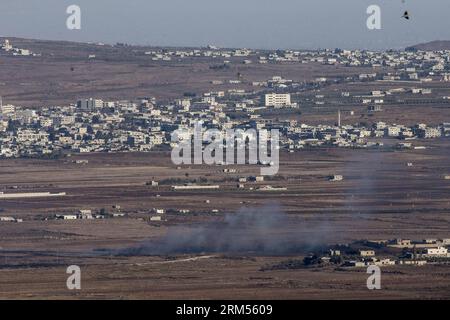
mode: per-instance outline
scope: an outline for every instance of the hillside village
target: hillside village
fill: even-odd
[[[429,100],[450,104],[450,96],[434,94],[430,88],[426,88],[426,83],[445,82],[450,81],[450,52],[392,51],[381,52],[340,50],[300,51],[283,51],[265,52],[243,49],[220,49],[211,45],[209,48],[182,51],[160,50],[143,52],[153,59],[160,59],[169,61],[173,58],[213,57],[217,59],[232,57],[243,59],[242,63],[316,63],[349,67],[368,66],[374,68],[382,66],[393,72],[359,74],[353,77],[317,78],[313,82],[301,83],[276,75],[264,81],[252,82],[254,90],[232,89],[206,92],[199,96],[187,93],[182,97],[171,102],[159,101],[151,97],[137,97],[133,100],[105,101],[99,98],[82,97],[71,105],[55,106],[41,106],[37,109],[12,105],[0,99],[1,116],[0,121],[0,157],[28,157],[55,156],[65,152],[104,152],[145,151],[170,147],[170,133],[181,128],[192,129],[195,122],[202,121],[205,129],[213,128],[224,130],[232,128],[247,129],[279,129],[282,135],[281,147],[291,151],[307,147],[328,146],[360,148],[383,147],[383,138],[399,139],[398,148],[416,148],[410,140],[421,138],[436,138],[449,135],[450,125],[444,121],[438,126],[419,123],[413,126],[392,123],[378,122],[372,125],[345,122],[345,112],[337,112],[335,125],[309,125],[297,120],[279,120],[276,116],[280,110],[300,113],[304,105],[321,107],[331,102],[319,90],[335,83],[363,83],[369,81],[399,83],[398,87],[386,90],[373,90],[362,95],[346,91],[340,92],[339,103],[359,109],[364,108],[369,113],[383,112],[383,105],[391,103],[425,103]],[[6,39],[0,52],[10,54],[33,55],[30,50],[14,48]],[[237,79],[229,79],[231,85],[247,81],[241,74]],[[298,94],[309,90],[317,93],[309,99]],[[221,67],[226,67],[231,61],[224,60]],[[355,111],[345,111],[351,115]]]
[[[97,99],[80,100],[76,105],[57,107],[45,107],[38,110],[26,109],[9,105],[1,105],[2,117],[0,124],[0,156],[5,157],[23,157],[57,155],[65,151],[82,153],[93,152],[114,152],[135,151],[143,152],[170,145],[170,136],[173,131],[184,128],[192,130],[196,122],[202,121],[205,129],[215,128],[221,130],[232,129],[278,129],[282,135],[282,147],[291,151],[310,146],[328,146],[366,148],[383,146],[383,142],[372,138],[388,138],[399,139],[398,148],[412,148],[411,140],[419,138],[438,138],[449,134],[450,124],[446,123],[436,127],[421,123],[411,127],[399,124],[390,124],[379,122],[369,127],[354,125],[309,125],[293,121],[281,121],[262,119],[254,113],[255,109],[268,109],[277,107],[259,103],[258,99],[244,99],[231,106],[221,103],[221,97],[224,93],[207,93],[204,97],[193,99],[181,99],[170,105],[158,105],[153,99],[142,99],[138,102],[129,101],[107,102]],[[238,109],[243,110],[245,114],[241,120],[234,120],[229,116]],[[290,99],[288,94],[283,94],[283,98]],[[290,104],[282,107],[292,107]]]
[[[370,240],[358,241],[348,244],[335,245],[309,254],[301,260],[292,259],[284,261],[278,264],[265,267],[261,270],[294,269],[312,267],[320,267],[333,266],[339,268],[366,268],[370,266],[388,267],[393,266],[413,266],[420,267],[429,264],[440,265],[447,265],[450,261],[450,252],[447,250],[450,245],[450,239],[425,239],[421,240],[401,239],[392,239],[388,240]]]

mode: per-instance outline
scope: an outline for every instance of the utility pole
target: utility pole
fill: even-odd
[[[341,113],[339,108],[338,113],[338,126],[340,129],[341,125]]]

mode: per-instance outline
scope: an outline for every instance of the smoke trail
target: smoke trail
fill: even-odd
[[[135,247],[120,250],[118,255],[153,255],[176,254],[221,253],[250,253],[264,255],[290,254],[304,251],[323,244],[324,236],[329,230],[319,229],[315,230],[299,226],[294,226],[291,219],[275,204],[262,207],[252,208],[242,208],[235,213],[225,215],[223,221],[207,223],[196,227],[170,227],[166,235],[159,241],[152,242],[146,241]]]

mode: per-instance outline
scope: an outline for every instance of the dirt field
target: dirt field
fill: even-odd
[[[63,192],[65,196],[41,198],[0,199],[0,216],[24,219],[19,223],[0,221],[0,299],[88,298],[109,299],[151,298],[156,299],[328,299],[411,299],[450,298],[450,265],[404,266],[382,267],[382,291],[368,291],[366,268],[311,267],[292,270],[268,270],[264,268],[289,259],[301,259],[312,250],[334,244],[345,244],[356,240],[450,238],[450,181],[443,178],[450,173],[450,140],[444,138],[424,141],[414,140],[414,146],[427,146],[422,150],[394,150],[390,147],[398,140],[386,140],[384,150],[324,149],[303,150],[293,153],[282,152],[279,174],[262,182],[246,182],[244,189],[238,189],[238,178],[260,175],[258,166],[234,166],[236,173],[223,173],[224,166],[173,166],[169,152],[89,154],[73,155],[51,160],[35,159],[0,159],[0,193]],[[29,58],[0,55],[0,93],[4,103],[35,107],[46,105],[74,103],[78,98],[129,99],[152,96],[160,100],[179,98],[186,92],[201,94],[210,90],[253,89],[250,81],[265,81],[275,75],[296,81],[309,81],[317,77],[349,76],[380,71],[369,68],[349,68],[314,64],[242,64],[241,58],[232,58],[231,68],[218,70],[211,67],[224,61],[199,58],[167,62],[155,62],[141,53],[152,48],[136,47],[128,48],[70,43],[10,39],[14,45],[42,53],[42,57]],[[301,108],[290,110],[278,110],[261,118],[295,119],[307,124],[331,124],[336,122],[338,109],[342,111],[342,124],[384,122],[411,125],[423,122],[432,125],[450,121],[450,105],[441,98],[450,94],[448,85],[441,83],[425,84],[434,91],[427,102],[408,95],[398,97],[403,103],[388,97],[382,112],[368,113],[366,106],[342,98],[341,92],[351,89],[353,95],[367,95],[370,91],[401,87],[410,88],[411,84],[369,82],[329,85],[318,92],[311,90],[292,95]],[[251,238],[270,251],[228,252],[224,250],[203,250],[211,243],[223,249],[230,240],[231,246]],[[80,210],[90,210],[94,213],[125,214],[121,217],[91,220],[55,220],[56,215],[76,214]],[[74,292],[66,288],[66,267],[75,264],[82,268],[82,290]],[[194,182],[221,186],[218,190],[174,191],[171,186]],[[238,72],[247,80],[241,85],[211,85],[212,80],[236,80]],[[149,221],[155,209],[166,209],[161,221]],[[317,94],[323,94],[327,102],[323,107],[313,103]],[[266,185],[287,188],[279,191],[262,191],[257,189]],[[326,177],[337,174],[345,176],[343,181],[331,182]],[[184,245],[198,246],[197,240],[201,245],[198,250],[179,250]],[[243,212],[251,213],[241,226],[239,218]],[[88,164],[76,164],[74,160],[88,160]],[[148,184],[153,180],[160,182],[156,188]],[[97,59],[87,60],[89,54],[95,54]],[[225,234],[220,227],[229,225]]]
[[[145,265],[138,264],[144,259],[131,259],[127,262],[114,260],[96,263],[92,262],[82,267],[82,290],[76,292],[68,291],[65,285],[67,275],[64,267],[51,267],[35,269],[1,270],[1,298],[41,299],[52,298],[77,299],[81,298],[102,299],[268,299],[414,299],[449,298],[449,268],[440,266],[414,267],[394,267],[383,269],[382,290],[372,291],[366,289],[367,275],[364,268],[339,271],[327,268],[280,271],[260,271],[261,265],[281,260],[280,258],[248,258],[236,259],[224,257],[215,257],[189,261],[174,261],[166,262],[158,260],[151,264],[152,259],[145,259]]]
[[[43,57],[16,57],[0,55],[0,91],[5,103],[36,107],[51,105],[75,103],[77,99],[92,97],[115,100],[131,99],[153,96],[159,100],[181,98],[185,92],[193,92],[200,95],[205,92],[232,89],[243,89],[252,90],[251,81],[266,81],[274,76],[279,76],[296,81],[310,81],[320,76],[356,75],[363,72],[370,72],[372,68],[350,68],[331,66],[324,66],[320,64],[295,64],[263,65],[256,63],[249,65],[242,65],[244,58],[230,58],[230,68],[217,70],[210,68],[224,63],[225,58],[189,58],[167,62],[153,61],[142,53],[156,48],[137,47],[125,48],[74,43],[17,39],[12,38],[11,42],[21,48],[29,48],[35,52],[41,53]],[[229,85],[228,80],[237,80],[239,72],[244,78],[244,83],[239,85]],[[225,81],[224,85],[211,85],[214,80]],[[97,59],[91,60],[87,59],[90,54],[95,54]]]
[[[374,293],[365,288],[366,275],[363,270],[353,269],[339,271],[330,267],[279,271],[260,271],[265,265],[304,255],[309,251],[292,252],[287,256],[232,255],[200,253],[190,255],[176,255],[168,260],[168,256],[123,256],[110,253],[110,251],[156,242],[174,227],[187,228],[213,221],[221,221],[226,213],[232,214],[243,208],[261,208],[274,204],[289,217],[288,225],[267,231],[300,239],[310,239],[319,236],[321,244],[347,243],[354,240],[371,239],[448,237],[450,222],[449,182],[442,177],[450,171],[449,154],[442,151],[448,142],[444,140],[429,143],[426,150],[386,152],[336,149],[308,151],[282,155],[279,178],[275,181],[246,184],[247,190],[236,189],[234,178],[258,174],[258,167],[237,167],[238,173],[229,175],[222,173],[223,167],[184,167],[179,170],[171,166],[168,153],[79,155],[57,160],[2,160],[0,164],[1,192],[55,191],[68,193],[66,197],[34,199],[0,200],[1,215],[23,217],[23,223],[0,223],[0,262],[0,297],[7,298],[265,298],[449,298],[450,270],[447,266],[405,267],[386,267],[383,279],[384,290]],[[76,213],[78,209],[113,210],[111,205],[119,205],[127,217],[98,220],[57,221],[50,218],[53,214]],[[186,173],[191,180],[201,176],[208,179],[208,183],[222,185],[219,191],[173,191],[164,179],[186,179]],[[81,265],[83,272],[83,290],[75,294],[65,289],[65,268],[72,264]],[[191,209],[191,214],[167,213],[162,223],[148,223],[146,219],[152,208]],[[266,184],[288,187],[286,191],[268,193],[249,189]],[[345,175],[343,182],[328,182],[325,176],[336,173]],[[159,187],[145,186],[150,179],[162,182]],[[73,159],[88,159],[87,165],[72,164]],[[406,162],[412,162],[415,166],[407,167]]]

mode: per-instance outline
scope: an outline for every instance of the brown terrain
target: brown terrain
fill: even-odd
[[[279,270],[266,268],[289,259],[300,259],[318,247],[367,239],[424,238],[450,238],[450,180],[443,179],[450,171],[449,140],[442,139],[424,141],[416,140],[413,144],[427,146],[424,150],[392,150],[314,149],[290,153],[282,152],[279,174],[262,182],[248,182],[244,191],[237,188],[237,178],[258,175],[258,166],[235,166],[237,173],[223,173],[223,166],[173,166],[168,152],[91,154],[73,155],[50,160],[38,159],[0,159],[0,192],[66,192],[66,197],[0,199],[1,215],[22,218],[22,223],[0,222],[0,298],[11,299],[75,299],[84,298],[107,299],[135,298],[172,299],[250,299],[378,299],[450,298],[450,268],[446,265],[383,267],[382,290],[370,291],[366,288],[366,268],[339,268],[332,266]],[[308,81],[320,76],[356,75],[374,70],[367,68],[349,68],[311,64],[244,65],[236,60],[228,70],[214,71],[209,66],[222,62],[201,59],[154,63],[140,53],[148,48],[127,48],[59,42],[10,39],[16,46],[42,53],[42,57],[31,58],[0,56],[0,93],[5,103],[34,107],[51,104],[73,103],[78,98],[91,96],[106,99],[129,99],[141,96],[154,96],[160,100],[180,97],[185,92],[203,92],[236,87],[231,85],[212,86],[211,81],[236,79],[236,73],[242,73],[248,81],[263,81],[277,74],[297,81]],[[281,112],[275,117],[296,119],[309,124],[336,122],[337,109],[342,110],[344,123],[385,121],[409,125],[421,122],[436,124],[450,120],[450,108],[438,96],[449,95],[448,85],[431,83],[422,86],[434,88],[431,100],[412,103],[385,103],[382,113],[368,114],[365,107],[340,99],[340,91],[351,90],[342,83],[326,87],[322,91],[331,101],[326,107],[303,104],[298,112]],[[281,248],[279,254],[259,252],[229,253],[214,249],[180,253],[176,245],[168,253],[153,252],[156,244],[178,234],[192,236],[212,225],[226,226],[227,217],[246,211],[253,212],[251,221],[236,234],[243,239],[261,236],[261,229],[265,239],[289,239],[289,243],[304,243],[303,247],[287,252]],[[126,216],[106,219],[64,221],[53,219],[58,214],[73,214],[82,209],[118,213],[117,205]],[[82,269],[82,291],[69,291],[66,287],[66,267],[75,264]],[[201,179],[207,184],[219,184],[220,190],[190,191],[174,191],[170,186]],[[366,95],[371,90],[413,85],[369,82],[352,84],[351,91]],[[263,230],[258,225],[265,213],[276,211],[283,223],[264,224]],[[167,209],[162,222],[148,221],[153,207]],[[282,191],[261,191],[256,189],[265,185],[287,187]],[[327,175],[342,174],[344,181],[329,182]],[[306,101],[314,96],[315,92],[303,92],[297,98]],[[157,188],[146,184],[151,180],[159,181]],[[98,57],[91,62],[86,58],[91,53]],[[88,160],[88,164],[76,164],[73,160]],[[251,89],[251,85],[245,83],[238,88]],[[386,140],[385,145],[395,144],[394,140]],[[189,209],[189,213],[178,213],[182,209]]]
[[[52,105],[74,103],[78,98],[95,97],[106,99],[132,99],[153,96],[160,100],[179,98],[186,92],[202,93],[211,90],[215,91],[236,88],[236,86],[226,83],[222,85],[212,85],[211,80],[237,80],[239,72],[245,80],[240,89],[256,89],[250,85],[252,81],[265,81],[276,74],[295,81],[311,81],[317,77],[325,75],[331,77],[346,75],[357,75],[364,72],[371,72],[372,68],[348,68],[337,66],[324,66],[320,64],[296,64],[262,65],[255,63],[248,65],[241,64],[245,58],[206,58],[198,57],[166,62],[154,61],[143,53],[159,48],[135,47],[124,47],[66,42],[31,40],[9,38],[14,45],[20,48],[26,48],[43,55],[39,57],[15,57],[8,55],[0,55],[0,91],[5,103],[38,107],[44,105]],[[223,64],[224,59],[233,61],[229,69],[214,69],[210,68]],[[90,54],[96,55],[95,59],[87,59]]]
[[[447,266],[430,265],[423,267],[386,267],[383,271],[383,290],[375,293],[365,289],[365,271],[355,268],[316,267],[293,270],[262,270],[265,266],[304,256],[311,248],[278,255],[244,254],[230,254],[215,252],[198,252],[190,254],[139,254],[127,256],[117,255],[108,250],[121,250],[155,243],[171,229],[203,225],[209,221],[223,221],[224,215],[248,208],[273,208],[288,216],[289,224],[281,228],[267,226],[267,236],[280,234],[296,239],[321,238],[311,243],[324,245],[368,239],[447,237],[450,224],[449,182],[443,179],[443,174],[450,172],[449,154],[436,151],[437,143],[426,150],[406,152],[384,152],[353,150],[328,150],[283,154],[280,173],[276,181],[267,180],[263,183],[247,183],[248,188],[268,184],[288,187],[287,191],[274,191],[269,197],[267,192],[253,190],[239,191],[228,174],[221,173],[222,167],[184,167],[178,170],[171,165],[167,154],[119,154],[74,156],[70,159],[89,159],[88,165],[76,165],[64,160],[3,160],[0,167],[1,187],[7,193],[14,186],[23,192],[40,190],[66,192],[67,197],[38,199],[0,200],[4,214],[24,218],[24,223],[0,223],[1,247],[0,296],[6,298],[274,298],[449,298],[450,270]],[[146,186],[146,181],[186,177],[187,172],[190,178],[207,177],[208,183],[221,185],[221,191],[171,191],[170,184],[157,187]],[[79,209],[106,210],[113,212],[112,205],[119,205],[127,217],[96,220],[56,221],[43,219],[59,213],[73,213]],[[83,272],[83,290],[75,294],[65,288],[65,267],[73,264],[80,265]],[[190,214],[167,213],[163,222],[147,222],[151,208],[190,209]],[[257,174],[257,168],[237,167],[238,171],[232,178]],[[328,182],[325,177],[334,173],[344,174],[345,180],[341,182]],[[406,162],[414,162],[414,167],[407,167]],[[249,235],[253,232],[250,222]]]

